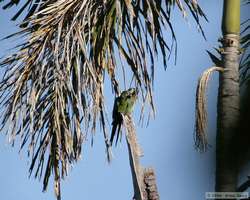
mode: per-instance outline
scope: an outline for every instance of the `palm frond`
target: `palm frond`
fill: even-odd
[[[106,72],[110,79],[112,88],[117,95],[120,91],[119,87],[120,80],[118,75],[119,59],[129,67],[125,70],[132,72],[133,76],[130,81],[139,89],[144,104],[149,104],[154,111],[152,88],[156,55],[162,54],[164,66],[167,67],[167,58],[176,47],[175,36],[170,18],[173,2],[177,3],[180,10],[184,13],[187,6],[199,25],[199,17],[206,17],[195,0],[185,0],[185,7],[180,0],[172,1],[135,1],[127,0],[121,1],[111,0],[107,1],[87,0],[80,1],[76,0],[61,0],[33,1],[27,0],[25,5],[29,5],[30,10],[22,25],[23,29],[11,36],[23,37],[28,40],[20,45],[16,52],[2,60],[0,66],[6,71],[0,84],[0,104],[4,109],[4,113],[1,117],[1,130],[5,130],[13,144],[17,136],[21,137],[21,149],[28,143],[28,152],[32,159],[30,170],[30,174],[35,173],[35,177],[43,178],[43,189],[46,191],[50,175],[54,172],[55,184],[55,192],[58,199],[60,199],[60,179],[67,175],[70,164],[80,159],[82,143],[90,132],[95,132],[98,120],[104,132],[108,157],[109,158],[110,146],[108,142],[106,131],[106,123],[104,92],[104,76]],[[163,34],[163,27],[170,31],[171,35],[170,42],[167,42]],[[15,15],[14,20],[23,11],[21,7],[20,12]],[[126,72],[124,76],[126,80]]]
[[[16,6],[20,4],[21,4],[20,10],[19,8],[18,12],[12,17],[12,20],[16,20],[22,13],[27,13],[24,19],[25,20],[32,15],[37,11],[41,10],[44,7],[41,7],[42,2],[46,2],[46,0],[45,1],[39,0],[25,0],[27,1],[23,3],[23,2],[21,3],[20,0],[9,0],[7,4],[6,4],[1,8],[6,9],[12,8],[15,4]],[[3,1],[5,0],[1,0]]]
[[[248,82],[250,79],[250,75],[249,71],[250,67],[250,19],[246,19],[241,25],[242,30],[241,33],[241,46],[243,54],[242,55],[240,62],[240,79],[242,85],[244,82]],[[250,2],[250,1],[247,0],[245,6],[249,6]]]
[[[240,77],[242,82],[249,80],[249,76],[250,62],[250,55],[249,51],[250,43],[250,36],[249,29],[250,31],[250,26],[249,26],[244,30],[248,31],[248,33],[246,32],[241,39],[241,42],[243,50],[243,55],[240,64]]]

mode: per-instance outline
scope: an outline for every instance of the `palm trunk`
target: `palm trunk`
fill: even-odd
[[[239,104],[240,97],[239,94],[239,43],[240,21],[240,0],[224,0],[224,4],[222,26],[223,37],[222,42],[223,46],[222,57],[224,72],[220,73],[219,82],[219,86],[217,118],[216,160],[216,181],[215,190],[218,192],[235,192],[237,184],[237,172],[238,170],[236,154],[236,149],[234,141],[234,137],[238,131],[239,113],[240,115]]]
[[[132,119],[130,115],[129,116],[125,116],[123,117],[125,128],[126,126],[126,136],[128,148],[129,158],[132,177],[134,190],[134,195],[133,200],[158,200],[160,199],[157,187],[155,174],[153,168],[144,168],[140,163],[140,159],[143,155],[143,153],[137,140],[135,128]]]
[[[144,181],[143,167],[140,164],[140,158],[142,155],[139,144],[138,144],[135,131],[135,127],[134,127],[131,116],[124,116],[123,118],[126,129],[126,136],[128,148],[129,158],[133,183],[134,191],[134,195],[133,199],[136,200],[146,200],[144,192],[145,188]]]

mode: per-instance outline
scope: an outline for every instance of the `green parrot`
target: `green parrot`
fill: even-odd
[[[119,138],[121,126],[123,122],[123,118],[121,114],[126,115],[130,114],[133,110],[134,105],[137,99],[137,91],[135,88],[131,88],[129,89],[124,91],[115,99],[113,109],[113,113],[112,118],[113,116],[112,129],[110,141],[111,145],[112,145],[114,137],[116,134],[117,131],[116,141],[116,145],[117,143]],[[117,129],[118,127],[118,131]]]

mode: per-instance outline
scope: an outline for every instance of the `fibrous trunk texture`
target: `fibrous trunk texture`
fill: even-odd
[[[126,136],[128,148],[130,165],[131,169],[134,191],[134,195],[133,200],[158,200],[160,199],[157,187],[155,174],[153,168],[144,168],[144,167],[140,165],[140,159],[143,155],[143,153],[137,140],[135,128],[132,119],[130,115],[128,116],[123,116],[124,123],[126,128]]]
[[[144,194],[145,187],[143,179],[144,174],[143,173],[143,168],[140,164],[139,160],[142,155],[139,145],[137,141],[135,129],[131,116],[123,116],[124,122],[126,129],[126,136],[128,148],[130,165],[131,169],[134,191],[134,200],[146,200],[146,198]]]
[[[237,165],[236,150],[235,137],[238,131],[239,116],[240,112],[239,105],[239,62],[239,34],[224,34],[222,42],[223,46],[222,59],[223,60],[224,72],[220,73],[219,84],[218,105],[217,124],[216,159],[216,184],[215,188],[217,192],[235,192],[237,184]]]
[[[144,195],[145,196],[147,200],[158,200],[160,199],[157,187],[155,174],[153,169],[151,168],[145,168],[144,171],[144,182],[145,186]]]

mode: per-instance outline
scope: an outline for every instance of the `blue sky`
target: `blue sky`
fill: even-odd
[[[210,23],[202,23],[207,37],[207,42],[203,39],[192,19],[184,20],[179,12],[174,12],[172,18],[178,42],[178,58],[176,66],[171,61],[165,72],[161,62],[158,63],[155,75],[155,86],[154,90],[157,113],[156,118],[150,122],[148,127],[137,127],[139,141],[144,151],[142,163],[145,167],[150,166],[155,168],[159,192],[162,200],[170,199],[174,200],[184,199],[200,200],[205,198],[205,191],[213,191],[214,187],[215,161],[215,131],[217,87],[217,74],[212,77],[209,89],[208,99],[209,117],[209,140],[212,147],[206,154],[200,154],[194,150],[193,142],[195,97],[196,86],[198,78],[203,71],[212,65],[205,51],[217,46],[217,37],[221,36],[220,29],[222,6],[223,1],[212,0],[200,2],[205,9]],[[62,194],[63,200],[80,199],[95,200],[99,199],[116,200],[125,200],[132,199],[133,191],[126,144],[124,139],[113,151],[114,157],[112,164],[108,164],[105,158],[105,150],[102,134],[99,130],[94,138],[94,147],[91,147],[91,140],[87,141],[84,146],[82,159],[72,169],[68,177],[62,183]],[[0,155],[1,159],[0,174],[1,200],[46,200],[54,198],[53,183],[49,186],[48,192],[42,194],[42,182],[28,177],[29,161],[26,156],[26,152],[18,153],[18,142],[16,148],[12,148],[7,144],[5,136],[0,135]],[[0,11],[0,38],[16,29],[14,22],[10,22],[11,12]],[[11,46],[11,42],[0,42],[0,56],[4,55]],[[135,113],[134,118],[138,121],[139,117]]]

